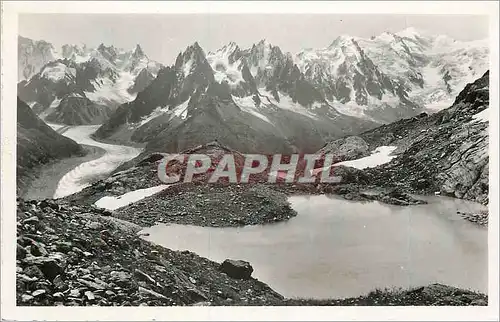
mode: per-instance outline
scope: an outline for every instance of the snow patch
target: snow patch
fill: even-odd
[[[162,115],[168,111],[168,107],[164,107],[160,106],[156,108],[149,114],[149,115],[142,118],[138,126],[139,127],[147,123],[153,119],[157,117]]]
[[[190,99],[187,100],[173,109],[171,113],[172,113],[172,117],[171,118],[174,116],[181,118],[183,120],[185,120],[187,117],[188,107]]]
[[[192,65],[193,65],[193,60],[192,58],[186,62],[183,67],[183,73],[184,77],[186,77],[190,74]]]
[[[279,108],[290,111],[295,113],[300,114],[313,119],[317,119],[317,116],[310,112],[308,109],[297,102],[293,102],[292,97],[285,95],[278,91],[279,102],[275,99],[271,92],[266,91],[266,90],[262,88],[258,90],[260,94],[264,99],[262,100],[264,104],[268,103],[273,105]]]
[[[340,162],[333,165],[334,166],[339,166],[341,165],[351,167],[358,169],[372,168],[390,162],[397,155],[389,155],[398,148],[395,146],[381,146],[372,151],[371,155],[366,157],[354,160]]]
[[[158,107],[151,113],[147,116],[142,118],[138,126],[139,127],[162,115],[166,114],[170,114],[171,116],[170,120],[171,119],[175,116],[180,118],[184,121],[187,117],[188,111],[188,106],[190,99],[189,99],[184,102],[173,109],[169,111],[169,107],[164,107],[160,106]]]
[[[61,99],[57,98],[55,99],[54,99],[50,105],[50,108],[54,108],[58,107],[61,101]]]
[[[110,79],[105,77],[90,81],[96,90],[93,92],[84,92],[87,98],[94,102],[99,104],[106,105],[110,103],[121,104],[134,100],[137,94],[132,94],[127,91],[133,85],[134,81],[134,77],[131,73],[127,72],[121,72],[118,79],[114,82]]]
[[[54,130],[56,131],[61,128],[67,126],[67,125],[60,124],[50,123],[45,123],[49,126]]]
[[[352,101],[350,101],[346,103],[342,103],[335,101],[328,101],[329,105],[333,106],[339,113],[349,116],[368,119],[369,117],[365,114],[366,106],[361,106],[356,103]]]
[[[43,70],[40,77],[48,79],[55,82],[61,81],[67,77],[68,78],[76,77],[76,69],[74,68],[67,67],[67,66],[61,63],[57,63],[55,64],[50,66],[46,66]]]
[[[43,120],[54,111],[56,110],[56,109],[59,105],[62,99],[57,98],[53,100],[49,107],[39,114],[39,117]]]
[[[259,118],[273,125],[274,125],[266,116],[259,112],[258,107],[256,106],[252,96],[248,96],[242,98],[235,96],[232,95],[233,100],[238,107],[242,109],[242,110]]]
[[[489,122],[490,109],[489,107],[478,113],[473,116],[473,122]]]
[[[144,189],[140,189],[126,193],[117,197],[111,196],[107,196],[103,197],[95,202],[95,206],[106,209],[110,210],[114,210],[128,205],[136,202],[145,198],[153,195],[169,187],[171,185],[161,185],[157,186]]]

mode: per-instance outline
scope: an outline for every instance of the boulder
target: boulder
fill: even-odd
[[[220,265],[219,270],[227,274],[229,277],[239,279],[250,279],[252,273],[254,268],[249,264],[251,263],[241,260],[237,260],[227,259]]]
[[[45,277],[51,281],[58,275],[63,273],[66,266],[66,262],[63,256],[58,255],[60,254],[55,253],[50,255],[49,257],[28,257],[24,260],[26,264],[30,265],[34,265],[38,266],[43,273]]]

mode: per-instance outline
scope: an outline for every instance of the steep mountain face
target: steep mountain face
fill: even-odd
[[[59,124],[75,125],[88,124],[101,124],[109,118],[109,116],[114,110],[105,105],[99,105],[94,103],[84,96],[80,96],[73,94],[72,96],[68,95],[63,98],[59,103],[57,107],[54,108],[52,112],[44,118],[48,122]]]
[[[51,119],[65,120],[65,124],[99,124],[108,118],[110,112],[122,104],[133,100],[139,91],[143,90],[153,80],[161,66],[147,57],[140,46],[131,51],[127,51],[102,44],[95,49],[74,45],[64,45],[59,52],[54,52],[52,45],[52,55],[49,62],[40,67],[38,71],[28,79],[21,81],[18,85],[18,95],[43,117]],[[76,99],[80,102],[78,109],[67,104],[60,106],[61,101],[75,101],[74,97],[84,98],[87,103],[81,104],[82,99]],[[57,115],[49,116],[57,110]]]
[[[80,145],[70,139],[59,134],[42,121],[30,108],[30,107],[18,98],[17,105],[17,186],[18,190],[24,186],[32,174],[32,172],[37,166],[45,164],[54,160],[77,155],[83,155],[83,150]]]
[[[421,193],[438,193],[476,201],[484,204],[488,203],[488,191],[489,159],[488,148],[489,82],[489,72],[466,86],[460,93],[451,107],[431,115],[424,114],[382,126],[359,135],[361,141],[351,146],[351,151],[365,153],[367,144],[370,152],[381,146],[394,146],[398,148],[393,152],[396,157],[389,162],[375,168],[361,170],[364,184],[368,184],[385,187],[398,187]]]
[[[40,41],[36,41],[19,36],[18,39],[18,81],[28,79],[39,71],[47,63],[56,59],[56,54],[53,46],[49,43],[42,40]]]

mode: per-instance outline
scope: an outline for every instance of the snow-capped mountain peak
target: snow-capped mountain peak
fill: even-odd
[[[404,29],[395,34],[403,38],[408,38],[412,39],[423,38],[424,36],[429,34],[427,31],[418,29],[414,27],[408,27]]]
[[[332,43],[326,48],[331,49],[332,49],[345,46],[350,46],[356,42],[357,38],[346,34],[342,34],[344,35],[340,35],[334,39]]]
[[[106,46],[102,43],[98,46],[97,50],[105,59],[113,63],[115,60],[118,54],[118,49],[113,46]]]
[[[132,57],[137,58],[141,58],[145,56],[145,54],[143,50],[139,44],[137,44],[133,52]]]
[[[333,41],[325,47],[317,49],[305,49],[293,55],[263,39],[248,48],[242,48],[232,41],[215,51],[206,53],[196,41],[180,52],[174,64],[156,86],[172,82],[168,96],[176,98],[168,103],[174,106],[187,101],[191,95],[218,95],[224,100],[237,100],[241,108],[261,108],[270,99],[276,102],[271,104],[276,106],[285,102],[302,105],[301,110],[313,109],[336,115],[337,111],[353,116],[367,118],[381,122],[388,122],[403,117],[414,115],[426,108],[446,107],[464,85],[481,75],[487,68],[489,49],[482,41],[467,42],[455,40],[447,36],[433,35],[412,27],[399,32],[387,32],[368,38],[345,35],[332,37]],[[139,45],[128,51],[102,44],[95,49],[86,49],[80,46],[67,46],[60,56],[80,64],[86,62],[95,66],[97,78],[92,80],[93,89],[87,92],[106,95],[118,88],[133,88],[133,92],[145,89],[148,83],[157,76],[159,65],[148,58]],[[156,105],[167,108],[163,97]],[[142,86],[130,86],[140,77]],[[120,101],[126,102],[134,98],[133,94]],[[49,50],[55,57],[58,52]],[[77,76],[81,73],[77,67]]]
[[[83,119],[89,122],[102,122],[104,116],[112,111],[119,105],[133,100],[138,92],[143,90],[153,79],[161,68],[160,64],[149,59],[139,45],[129,51],[101,43],[97,48],[89,48],[84,45],[68,44],[62,46],[58,51],[49,43],[42,41],[33,41],[29,39],[19,37],[19,78],[28,76],[28,80],[18,83],[18,95],[24,101],[35,107],[37,112],[51,118],[57,110],[58,120],[72,120],[77,123]],[[80,111],[76,113],[74,118],[70,114],[75,112],[72,107],[83,104]],[[68,115],[64,112],[68,108]],[[93,119],[90,115],[98,117]]]
[[[88,49],[85,44],[80,45],[74,44],[66,44],[62,46],[61,51],[61,55],[64,59],[65,58],[73,60],[76,60],[77,56],[83,57],[88,54]]]
[[[225,82],[232,86],[236,85],[243,80],[242,69],[246,62],[243,62],[241,58],[242,57],[240,47],[234,42],[230,42],[214,53],[208,54],[206,58],[211,68],[214,72],[214,78],[219,83]]]
[[[400,36],[397,35],[391,32],[386,31],[379,35],[372,38],[372,40],[377,41],[388,43],[392,42],[397,41]]]
[[[179,54],[174,65],[175,69],[180,71],[182,76],[185,78],[194,73],[200,72],[203,74],[207,74],[211,69],[204,52],[198,42],[194,42],[193,44],[188,46],[185,51]]]
[[[40,76],[55,82],[60,82],[60,81],[72,79],[76,77],[76,69],[68,66],[58,61],[52,62],[45,65],[41,71]]]

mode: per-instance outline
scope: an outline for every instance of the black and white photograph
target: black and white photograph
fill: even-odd
[[[498,319],[498,284],[498,200],[497,195],[498,171],[498,29],[498,15],[481,9],[498,10],[498,2],[477,2],[476,11],[468,9],[432,12],[432,5],[446,8],[446,2],[428,2],[428,12],[378,13],[335,11],[336,2],[314,3],[318,12],[247,12],[222,10],[224,3],[190,3],[195,12],[168,12],[168,2],[149,2],[150,12],[120,9],[98,12],[99,3],[87,13],[83,2],[52,3],[54,9],[22,10],[22,2],[3,1],[3,16],[12,8],[15,18],[3,20],[2,45],[2,233],[2,268],[2,307],[8,301],[17,312],[33,312],[30,318],[100,320],[100,316],[59,315],[57,310],[89,306],[118,312],[125,307],[135,307],[136,318],[150,307],[163,308],[188,307],[202,313],[199,319],[217,319],[217,308],[272,307],[288,313],[319,306],[335,312],[341,307],[438,307],[443,318],[454,306],[470,308],[480,316]],[[404,319],[418,318],[409,308]],[[242,313],[233,320],[250,318]],[[15,313],[4,318],[17,320]],[[271,3],[262,2],[262,11]]]

